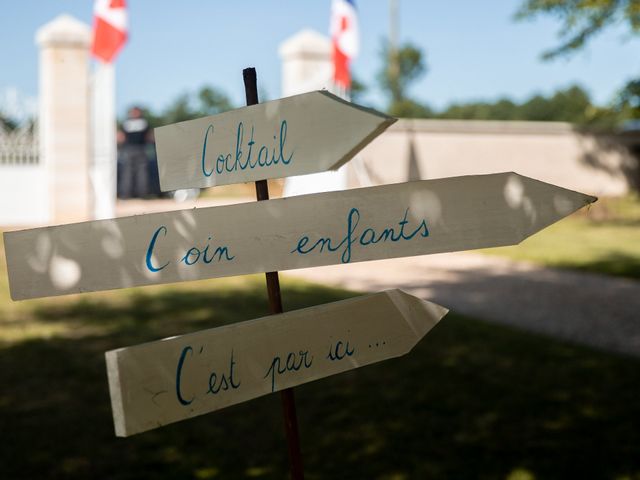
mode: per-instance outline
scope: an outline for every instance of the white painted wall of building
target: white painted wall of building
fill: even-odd
[[[41,165],[0,165],[0,226],[34,226],[47,224],[49,220],[48,191],[47,174],[46,169]]]

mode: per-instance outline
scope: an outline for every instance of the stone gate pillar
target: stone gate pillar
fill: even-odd
[[[315,90],[325,89],[330,90],[332,85],[333,70],[331,41],[327,37],[309,29],[304,29],[280,44],[279,52],[282,62],[282,96],[284,97]]]
[[[282,63],[282,96],[286,97],[311,91],[325,89],[331,91],[332,87],[333,75],[332,45],[329,38],[312,30],[305,29],[286,40],[280,45],[279,52]],[[342,190],[347,187],[347,166],[343,166],[337,171],[330,171],[309,175],[289,177],[285,180],[283,196],[290,196],[320,192]]]
[[[39,70],[39,107],[40,153],[47,170],[48,196],[52,223],[66,223],[91,219],[92,207],[89,176],[90,133],[89,112],[89,48],[91,40],[91,31],[90,27],[68,15],[61,15],[39,29],[36,34],[36,42],[40,49]]]

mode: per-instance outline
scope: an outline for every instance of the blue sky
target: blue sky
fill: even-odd
[[[549,18],[517,23],[512,18],[520,2],[516,0],[495,0],[484,2],[473,0],[400,0],[400,41],[411,41],[426,52],[429,73],[413,87],[413,95],[439,109],[452,102],[483,99],[492,100],[504,95],[520,101],[535,92],[547,93],[575,82],[582,83],[600,105],[608,102],[625,80],[639,74],[640,38],[633,38],[622,25],[599,35],[585,50],[570,58],[547,62],[540,61],[540,53],[557,42],[559,23]],[[277,51],[281,42],[305,27],[324,33],[328,31],[330,0],[229,1],[209,0],[129,0],[130,41],[117,59],[117,102],[120,115],[131,103],[141,103],[160,110],[180,93],[210,84],[224,90],[238,106],[243,102],[242,68],[249,66],[257,67],[259,86],[272,99],[280,96],[280,62]],[[37,50],[34,43],[35,30],[59,14],[68,13],[89,24],[92,20],[92,0],[23,0],[7,2],[0,17],[0,95],[13,87],[28,98],[37,96]],[[361,52],[353,67],[354,73],[370,87],[368,101],[378,106],[384,106],[384,99],[375,86],[375,75],[380,66],[379,47],[388,30],[388,1],[360,0],[358,4],[361,36]]]

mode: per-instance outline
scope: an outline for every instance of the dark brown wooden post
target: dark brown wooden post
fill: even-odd
[[[281,391],[281,396],[290,462],[290,472],[292,480],[302,480],[304,476],[295,404],[294,393],[292,387]],[[270,313],[275,314],[283,312],[278,272],[266,272],[266,281],[268,294]],[[257,88],[256,68],[245,68],[243,74],[247,105],[254,105],[259,103]],[[255,182],[257,201],[269,200],[268,180],[260,180]]]

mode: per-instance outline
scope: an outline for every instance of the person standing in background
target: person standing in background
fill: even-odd
[[[148,161],[146,153],[146,143],[152,141],[152,131],[147,120],[143,116],[143,111],[139,107],[135,106],[129,110],[127,119],[123,122],[122,127],[118,132],[118,142],[122,150],[121,196],[123,198],[144,197],[149,194],[148,167]]]

